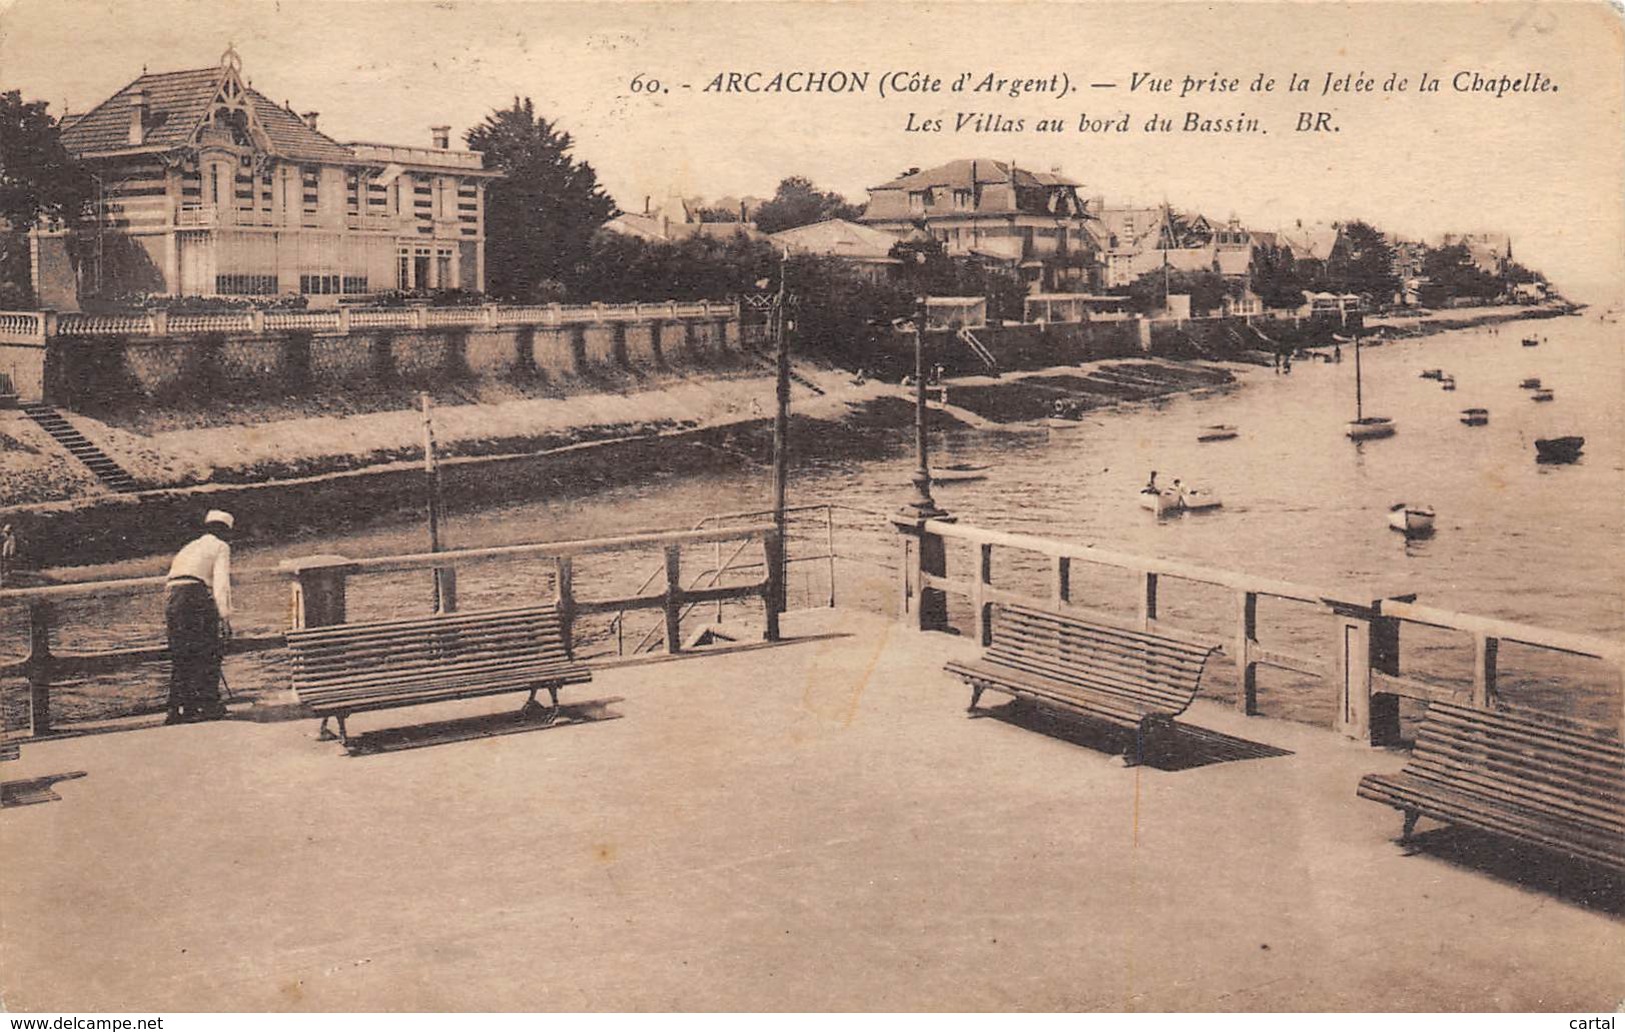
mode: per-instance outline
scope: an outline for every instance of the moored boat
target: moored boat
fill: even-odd
[[[1232,425],[1212,425],[1201,428],[1197,436],[1198,442],[1208,442],[1232,439],[1238,436],[1237,428]]]
[[[1466,426],[1482,426],[1487,424],[1489,420],[1489,411],[1484,408],[1468,408],[1461,411],[1461,422]]]
[[[1523,347],[1534,347],[1540,345],[1540,341],[1537,337],[1524,337],[1521,342]]]
[[[1554,401],[1554,391],[1549,388],[1542,388],[1532,391],[1531,396],[1532,400],[1539,402]]]
[[[1152,489],[1148,487],[1139,491],[1139,502],[1140,506],[1161,516],[1171,512],[1178,512],[1182,507],[1181,492],[1175,488]]]
[[[1536,439],[1534,443],[1537,453],[1537,462],[1546,463],[1570,463],[1577,460],[1586,440],[1581,436],[1565,436],[1551,439]]]
[[[1387,417],[1370,416],[1359,418],[1348,423],[1346,432],[1348,437],[1355,440],[1382,438],[1393,435],[1397,428],[1393,420]]]
[[[1456,390],[1456,383],[1453,376],[1446,375],[1440,381],[1442,389],[1446,391],[1452,391]]]
[[[1528,377],[1519,382],[1519,387],[1527,389],[1538,389],[1543,385],[1539,377]]]
[[[934,483],[948,483],[986,480],[990,466],[961,463],[932,468],[931,476]]]
[[[1430,533],[1434,528],[1436,514],[1433,508],[1425,506],[1412,506],[1405,503],[1397,503],[1389,509],[1388,521],[1390,528],[1401,532],[1410,537]]]
[[[1192,511],[1199,511],[1213,509],[1220,507],[1222,502],[1215,492],[1208,488],[1193,485],[1182,487],[1181,492],[1181,504],[1184,509]]]
[[[1438,380],[1442,379],[1444,375],[1442,369],[1426,369],[1420,374],[1420,378],[1427,379]]]

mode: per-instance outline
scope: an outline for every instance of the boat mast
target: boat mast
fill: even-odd
[[[1355,340],[1356,397],[1356,422],[1360,422],[1363,418],[1362,393],[1360,353],[1360,338],[1356,335]]]

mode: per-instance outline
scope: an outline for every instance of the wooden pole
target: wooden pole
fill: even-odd
[[[436,460],[432,416],[432,403],[428,392],[420,392],[420,401],[423,419],[424,451],[425,470],[429,486],[428,515],[429,547],[431,552],[441,552],[440,523],[443,501],[440,478]],[[434,572],[433,603],[435,613],[450,613],[456,610],[455,574],[451,568],[436,568]]]
[[[787,535],[786,518],[788,463],[788,423],[790,400],[790,367],[786,313],[788,248],[781,255],[780,278],[777,296],[773,305],[777,342],[776,385],[776,404],[773,445],[774,483],[773,520],[778,536],[780,569],[774,583],[778,586],[774,597],[767,600],[769,609],[781,613],[785,610],[785,570],[781,568],[787,556]]]

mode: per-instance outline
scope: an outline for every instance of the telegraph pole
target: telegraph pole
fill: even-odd
[[[443,502],[440,476],[436,460],[430,396],[427,392],[420,392],[420,402],[423,420],[424,457],[426,478],[428,482],[428,518],[429,546],[431,552],[441,552],[440,525]],[[435,613],[450,613],[456,610],[455,569],[449,568],[435,568],[433,599]]]
[[[782,613],[786,607],[785,589],[787,582],[788,540],[787,535],[787,497],[790,382],[787,306],[787,271],[789,252],[787,247],[781,254],[780,279],[776,296],[771,309],[776,338],[776,404],[773,441],[773,519],[778,538],[777,573],[775,597],[769,601],[775,612]]]

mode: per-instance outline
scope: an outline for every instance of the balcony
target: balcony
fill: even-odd
[[[213,228],[219,224],[219,216],[218,209],[212,205],[184,205],[175,211],[175,225],[179,228]]]

